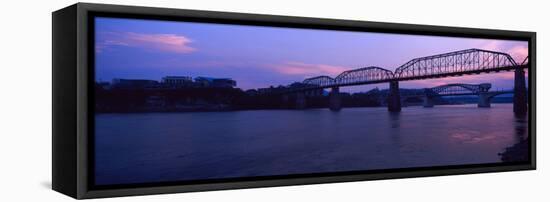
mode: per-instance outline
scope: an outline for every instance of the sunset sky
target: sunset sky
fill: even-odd
[[[445,37],[321,30],[195,23],[147,20],[104,18],[96,18],[96,48],[96,79],[100,81],[110,81],[114,78],[145,79],[159,80],[164,76],[199,76],[231,78],[237,81],[237,87],[244,89],[259,88],[288,84],[314,76],[325,75],[333,77],[346,70],[370,66],[379,66],[393,71],[399,66],[414,58],[472,48],[491,50],[508,53],[520,64],[527,55],[528,45],[527,41],[515,41]],[[426,80],[401,82],[400,88],[417,88],[430,87],[450,83],[493,83],[493,89],[511,89],[513,85],[513,72]],[[366,91],[375,87],[387,88],[387,84],[347,87],[351,91]]]

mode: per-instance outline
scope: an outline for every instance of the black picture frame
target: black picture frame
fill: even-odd
[[[82,3],[78,3],[52,13],[52,69],[53,81],[52,108],[53,112],[52,133],[52,189],[78,199],[136,195],[172,193],[215,190],[311,184],[416,177],[527,170],[536,170],[536,32],[530,32],[451,27],[342,20],[220,12],[159,8]],[[93,114],[93,93],[94,69],[93,32],[95,16],[153,19],[231,24],[252,25],[332,30],[343,30],[443,36],[522,40],[529,41],[529,86],[528,93],[530,162],[428,167],[430,168],[412,168],[351,172],[294,175],[199,181],[183,184],[178,182],[141,184],[134,186],[96,186],[92,184],[93,164]]]

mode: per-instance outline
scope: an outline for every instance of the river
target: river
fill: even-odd
[[[431,108],[415,107],[406,107],[399,113],[389,113],[386,108],[345,108],[336,113],[327,109],[289,110],[265,110],[222,112],[157,113],[96,114],[95,155],[96,184],[101,185],[187,180],[329,172],[450,165],[493,163],[502,162],[498,154],[527,136],[527,120],[514,117],[511,104],[493,104],[491,108],[479,108],[475,105],[448,105]]]

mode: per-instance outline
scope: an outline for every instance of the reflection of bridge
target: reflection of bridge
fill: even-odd
[[[442,85],[430,88],[420,89],[400,89],[400,102],[403,103],[405,99],[412,98],[423,98],[423,107],[434,107],[434,100],[439,97],[452,96],[464,96],[473,95],[478,96],[478,107],[490,107],[491,99],[496,96],[503,94],[514,94],[514,90],[489,91],[491,87],[491,83],[485,83],[476,85],[474,84],[467,84],[457,83],[455,84],[450,84]],[[388,99],[389,90],[383,90],[379,91],[370,91],[368,95],[378,97],[379,101],[382,103]]]
[[[298,98],[297,103],[303,104],[305,100],[304,92],[321,89],[331,88],[329,105],[331,110],[341,110],[341,100],[339,91],[339,87],[381,83],[389,82],[388,107],[388,111],[401,111],[401,105],[398,81],[431,79],[458,76],[486,73],[494,73],[502,71],[515,71],[514,94],[514,112],[524,115],[527,111],[527,99],[525,81],[524,68],[528,68],[528,57],[520,64],[516,63],[511,56],[505,53],[476,49],[469,49],[459,51],[413,59],[397,68],[395,72],[379,67],[373,66],[346,71],[334,78],[327,76],[319,76],[306,79],[302,82],[303,87],[290,89],[289,93],[296,93]],[[447,90],[451,89],[451,85],[440,89]],[[467,86],[453,86],[465,88]]]

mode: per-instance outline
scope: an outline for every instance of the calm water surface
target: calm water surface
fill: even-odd
[[[96,184],[118,184],[237,177],[362,170],[466,164],[490,163],[501,162],[498,154],[527,136],[527,121],[513,117],[512,104],[493,104],[492,108],[478,108],[474,105],[438,106],[433,108],[407,107],[400,113],[390,113],[384,108],[346,108],[339,112],[333,112],[327,109],[295,110],[270,110],[223,112],[119,114],[96,114]]]

